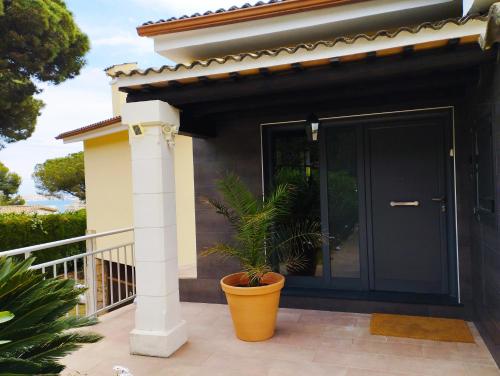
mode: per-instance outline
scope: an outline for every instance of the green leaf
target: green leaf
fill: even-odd
[[[8,321],[12,320],[14,318],[14,314],[8,311],[0,311],[0,324],[1,324]]]
[[[97,334],[85,332],[81,333],[74,329],[84,326],[95,324],[96,319],[66,316],[78,302],[80,291],[74,288],[74,281],[50,278],[44,279],[42,274],[38,271],[28,269],[34,259],[23,260],[19,262],[11,258],[0,258],[0,307],[10,312],[1,312],[0,318],[8,319],[0,327],[0,375],[17,375],[21,374],[36,375],[58,374],[65,368],[60,362],[61,358],[85,344],[99,341],[102,337]]]

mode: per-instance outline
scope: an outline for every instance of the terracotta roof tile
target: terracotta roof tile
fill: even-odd
[[[267,1],[259,1],[253,4],[247,3],[240,6],[232,6],[228,8],[221,8],[213,11],[209,10],[202,13],[194,13],[190,15],[184,15],[177,17],[171,17],[166,19],[162,19],[155,21],[148,21],[143,23],[142,26],[170,22],[174,21],[181,20],[206,16],[213,14],[230,12],[249,8],[253,8],[266,5],[285,2],[290,0],[269,0]]]
[[[166,71],[174,72],[183,69],[189,70],[198,66],[207,67],[213,64],[224,64],[230,61],[238,62],[247,59],[258,59],[265,56],[269,56],[273,57],[283,53],[294,54],[300,51],[313,51],[319,47],[324,47],[331,48],[340,43],[348,44],[352,44],[361,39],[369,41],[373,41],[381,37],[394,38],[404,32],[416,34],[425,29],[439,30],[449,24],[464,25],[472,20],[478,20],[487,21],[487,15],[476,14],[464,17],[454,18],[433,22],[426,22],[413,26],[405,26],[392,30],[383,30],[373,33],[362,33],[352,36],[342,36],[329,40],[325,40],[309,43],[302,43],[294,46],[260,50],[253,52],[247,52],[202,60],[196,60],[188,64],[182,63],[174,65],[164,65],[158,68],[135,69],[128,72],[118,71],[111,77],[128,77],[136,75],[140,75],[144,76],[152,72],[159,73]]]
[[[107,71],[120,65],[133,64],[137,64],[137,62],[126,62],[122,63],[114,64],[103,69],[104,72],[108,72]]]
[[[121,116],[117,116],[112,118],[111,118],[94,123],[86,126],[62,133],[57,136],[56,135],[56,139],[62,139],[73,136],[102,128],[113,124],[120,123],[121,121]]]

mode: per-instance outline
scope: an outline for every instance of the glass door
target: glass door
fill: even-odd
[[[281,184],[288,184],[294,187],[294,202],[292,208],[292,214],[287,220],[286,224],[293,228],[300,223],[307,223],[321,231],[320,169],[319,156],[319,143],[308,142],[303,124],[299,126],[289,125],[271,127],[267,129],[265,141],[267,145],[267,164],[264,165],[267,170],[266,187],[272,187]],[[275,265],[279,272],[286,276],[288,286],[307,287],[320,287],[324,285],[323,278],[324,274],[323,267],[323,251],[321,246],[303,244],[293,250],[301,260],[300,265],[286,266],[282,264]]]
[[[367,289],[368,283],[366,261],[364,190],[360,180],[363,176],[364,163],[363,165],[362,128],[355,126],[343,127],[329,126],[324,123],[320,139],[321,145],[322,165],[321,172],[322,182],[321,187],[323,192],[322,213],[323,231],[327,240],[324,246],[324,252],[327,258],[329,279],[329,286],[337,289],[360,290]]]
[[[318,223],[318,230],[324,234],[323,246],[305,247],[299,250],[306,261],[300,268],[291,269],[281,265],[276,265],[276,269],[287,277],[287,287],[310,287],[360,290],[366,287],[367,279],[362,274],[367,272],[363,264],[367,262],[363,250],[366,249],[364,238],[364,204],[363,197],[364,193],[358,178],[363,175],[362,150],[360,146],[362,139],[360,128],[354,126],[341,128],[322,124],[318,141],[308,141],[303,123],[299,124],[278,125],[265,128],[263,141],[266,152],[264,167],[266,178],[266,188],[285,183],[293,185],[297,191],[290,221]]]

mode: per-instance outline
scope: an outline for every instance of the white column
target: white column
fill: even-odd
[[[135,328],[130,334],[130,352],[134,354],[163,357],[168,357],[187,341],[186,323],[181,317],[178,280],[174,160],[174,146],[166,140],[170,132],[179,127],[179,115],[177,110],[165,102],[157,101],[126,103],[122,109],[122,123],[130,126],[140,124],[143,134],[139,136],[130,130],[131,158],[132,168],[137,296],[137,305],[135,319]]]

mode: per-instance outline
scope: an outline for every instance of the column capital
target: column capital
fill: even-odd
[[[166,102],[158,100],[134,102],[124,104],[122,108],[122,124],[129,125],[129,126],[137,124],[144,126],[158,126],[179,127],[180,123],[179,117],[179,110]]]
[[[158,100],[150,100],[152,101],[147,101],[127,103],[122,107],[122,124],[128,125],[129,127],[138,126],[146,133],[150,133],[152,128],[157,128],[156,134],[161,133],[169,145],[173,146],[174,142],[174,136],[178,133],[180,122],[179,110],[166,102]]]

